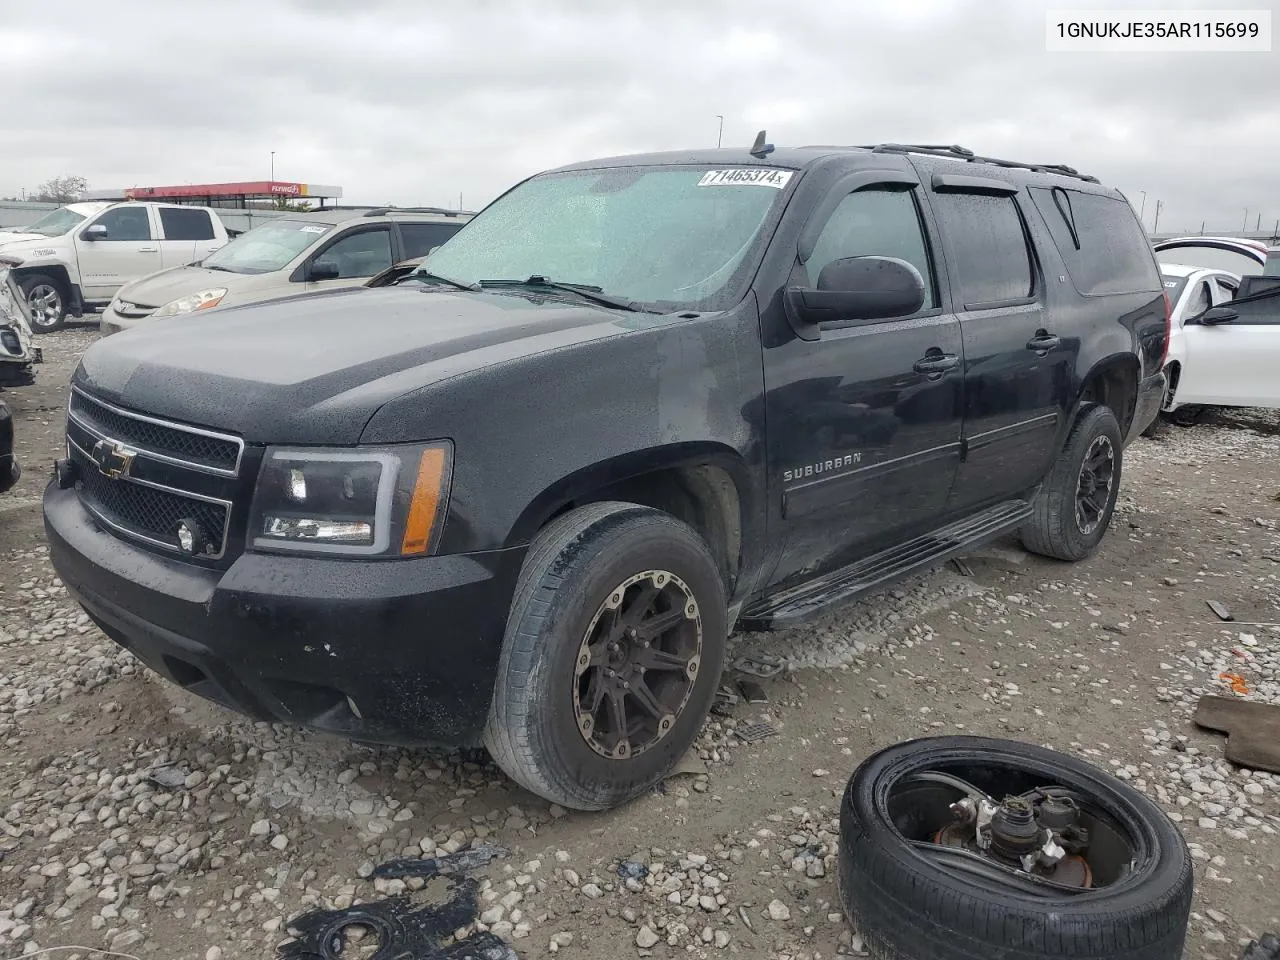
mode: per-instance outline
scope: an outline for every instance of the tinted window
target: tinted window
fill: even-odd
[[[1033,292],[1033,270],[1021,215],[1013,197],[962,193],[940,193],[935,196],[934,203],[942,230],[947,237],[959,302],[965,306],[1027,298]]]
[[[380,228],[349,234],[336,241],[315,257],[319,261],[334,262],[338,267],[340,278],[353,278],[370,277],[393,265],[389,228]]]
[[[463,225],[459,223],[401,223],[400,227],[404,251],[404,259],[412,259],[424,256],[434,247],[444,244]]]
[[[1123,200],[1074,190],[1033,188],[1032,195],[1062,256],[1073,283],[1079,292],[1086,295],[1099,295],[1153,291],[1158,287],[1158,272],[1150,241],[1129,204]],[[1079,244],[1079,250],[1070,230],[1073,221]]]
[[[159,213],[166,240],[198,241],[214,239],[214,231],[209,213],[205,210],[176,208],[160,208]]]
[[[933,274],[913,192],[901,190],[869,189],[852,193],[841,202],[825,225],[805,266],[811,284],[815,284],[823,268],[833,260],[862,256],[886,256],[906,260],[918,269],[926,286],[925,307],[934,307],[938,304]]]
[[[146,241],[152,239],[148,211],[142,207],[126,207],[107,211],[94,222],[104,226],[108,229],[107,241]]]

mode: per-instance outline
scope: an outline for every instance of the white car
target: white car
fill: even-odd
[[[1268,253],[1266,246],[1252,241],[1233,241],[1228,238],[1179,238],[1176,242],[1155,245],[1157,254],[1194,262],[1160,262],[1163,284],[1172,304],[1170,344],[1164,368],[1169,382],[1161,413],[1175,420],[1178,409],[1205,406],[1263,407],[1280,408],[1280,379],[1275,372],[1280,360],[1280,288],[1262,276]],[[1220,265],[1233,257],[1241,272]]]

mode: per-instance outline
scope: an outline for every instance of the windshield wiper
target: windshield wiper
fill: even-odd
[[[230,268],[218,265],[209,265],[203,262],[198,262],[196,265],[206,269],[214,271],[235,273],[236,271],[231,270]]]
[[[493,287],[526,287],[567,292],[572,293],[590,301],[601,305],[632,312],[647,312],[632,300],[607,294],[598,286],[577,283],[554,281],[540,275],[535,275],[523,280],[499,279],[477,281],[480,288]]]
[[[426,282],[432,282],[441,283],[460,290],[476,292],[482,289],[478,284],[471,284],[423,271],[416,270],[402,278],[407,280],[411,279]]]

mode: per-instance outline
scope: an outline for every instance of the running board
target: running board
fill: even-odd
[[[767,596],[744,610],[734,630],[776,630],[795,626],[911,573],[935,566],[952,557],[1023,526],[1033,512],[1027,500],[1017,499],[1003,502],[986,510],[812,580]]]

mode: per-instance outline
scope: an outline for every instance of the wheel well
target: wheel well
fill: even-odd
[[[686,523],[703,537],[716,561],[728,590],[732,591],[740,568],[742,532],[741,507],[738,491],[729,473],[720,467],[712,465],[687,465],[662,469],[634,476],[598,489],[563,504],[544,521],[544,526],[568,511],[589,503],[614,500],[639,504],[663,511]]]
[[[20,282],[28,277],[39,275],[47,276],[61,284],[63,296],[69,299],[72,293],[70,278],[66,267],[60,264],[48,264],[50,265],[24,268],[20,267],[12,271],[16,279]]]
[[[1097,402],[1112,409],[1120,425],[1122,435],[1127,435],[1136,410],[1138,375],[1136,359],[1130,357],[1127,361],[1123,359],[1096,369],[1090,373],[1084,382],[1079,399],[1083,403]]]
[[[1166,393],[1169,400],[1173,401],[1180,379],[1181,368],[1179,361],[1172,361],[1167,365],[1165,369],[1168,380]]]

